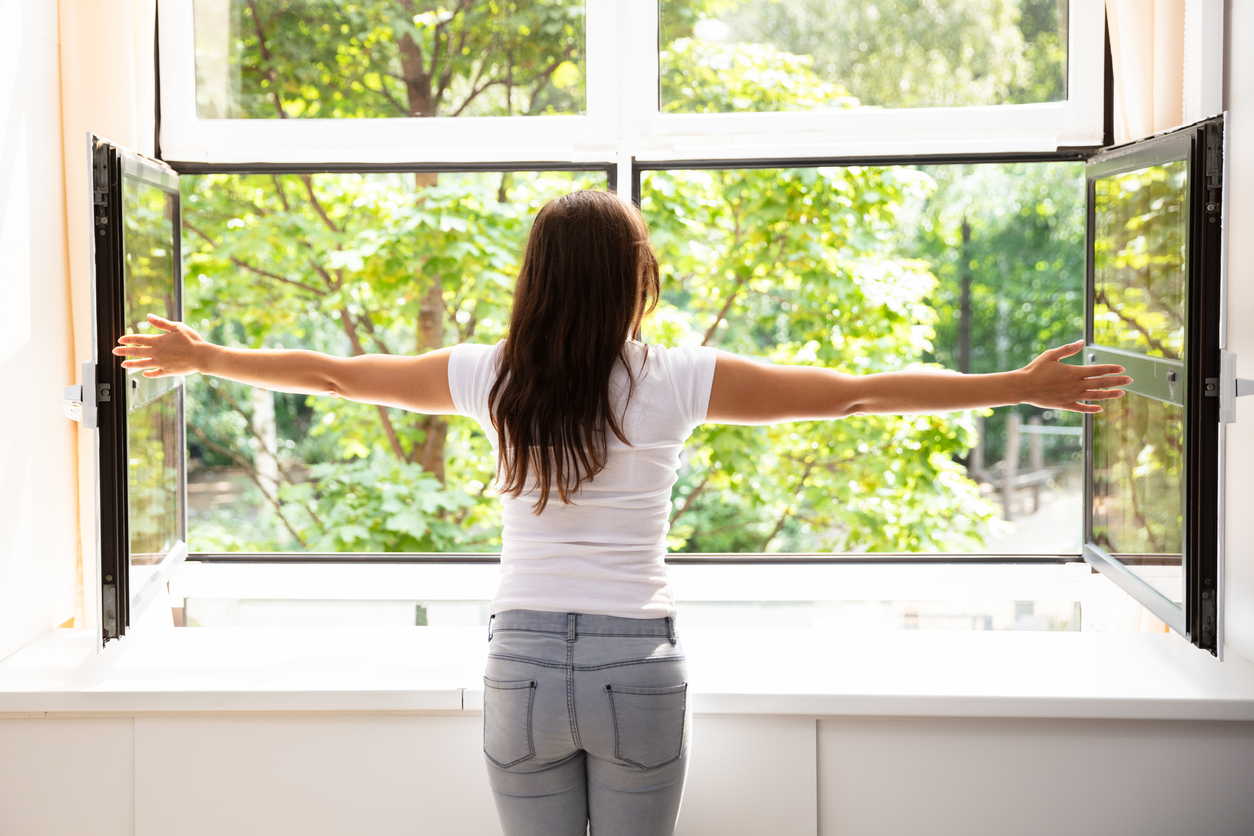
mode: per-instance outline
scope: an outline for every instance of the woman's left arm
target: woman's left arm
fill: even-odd
[[[227,348],[208,342],[189,326],[149,314],[149,322],[163,333],[152,335],[125,335],[112,353],[127,357],[122,367],[143,369],[144,377],[158,377],[199,372],[273,390],[340,397],[360,402],[391,406],[428,414],[451,414],[456,412],[448,385],[448,365],[451,348],[440,349],[416,356],[372,355],[342,358],[311,351]]]

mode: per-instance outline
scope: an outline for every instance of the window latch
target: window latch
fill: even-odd
[[[1237,397],[1254,395],[1254,380],[1236,378],[1236,354],[1226,350],[1220,350],[1220,377],[1216,379],[1206,379],[1206,395],[1220,397],[1220,423],[1234,423],[1236,419],[1236,409],[1235,402]]]
[[[98,427],[98,418],[97,403],[102,400],[109,400],[109,383],[97,385],[95,378],[95,362],[89,361],[81,365],[81,384],[64,387],[61,403],[62,410],[66,417],[81,423],[82,429],[94,429]]]

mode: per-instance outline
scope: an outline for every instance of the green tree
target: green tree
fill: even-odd
[[[412,0],[360,0],[350,3],[321,0],[231,0],[230,41],[224,55],[231,86],[225,113],[214,113],[202,94],[202,116],[269,118],[344,118],[520,115],[582,112],[584,99],[584,3],[570,0],[455,0],[447,5],[416,3]],[[205,63],[211,51],[206,43],[198,50]]]
[[[1046,349],[1083,337],[1085,180],[1083,163],[1033,163],[968,166],[935,166],[924,169],[938,185],[935,191],[901,217],[902,225],[913,232],[900,240],[899,254],[928,261],[939,281],[929,300],[937,314],[936,336],[927,358],[950,368],[972,373],[986,373],[1021,367]],[[990,462],[1004,456],[1004,418],[1012,408],[997,410],[986,423],[985,453]],[[1052,458],[1078,453],[1072,438],[1051,437],[1047,454]],[[1078,425],[1078,416],[1065,413],[1049,416],[1059,423]]]
[[[189,321],[221,342],[251,347],[283,345],[345,354],[418,352],[469,340],[492,341],[503,336],[520,249],[530,218],[540,200],[589,183],[584,175],[504,175],[461,175],[434,186],[417,186],[409,175],[305,175],[259,176],[208,175],[187,180],[184,217]],[[378,457],[383,463],[367,471],[374,480],[409,479],[418,467],[446,491],[461,497],[418,504],[431,523],[449,521],[485,534],[464,536],[468,548],[491,539],[499,523],[485,490],[493,474],[487,440],[472,422],[329,399],[287,397],[279,410],[288,433],[303,428],[288,448],[296,460],[334,462]],[[197,445],[249,473],[287,533],[281,539],[302,547],[325,541],[336,516],[316,510],[325,497],[309,493],[334,475],[326,468],[313,470],[314,487],[298,489],[290,471],[280,496],[266,490],[254,467],[260,438],[252,424],[246,386],[204,378],[191,387],[189,430]],[[415,526],[412,520],[385,543],[358,537],[362,548],[411,549]]]
[[[1063,100],[1065,96],[1066,0],[901,0],[868,4],[859,0],[662,0],[663,98],[665,108],[687,112],[706,112],[712,109],[704,98],[701,65],[690,57],[687,43],[703,20],[722,24],[703,28],[722,36],[726,57],[715,69],[727,70],[764,48],[802,57],[820,83],[839,86],[848,98],[832,103],[840,108],[854,104],[890,108],[941,107]],[[814,106],[803,98],[776,97],[764,86],[741,100],[723,99],[721,110],[805,110]]]
[[[884,371],[951,357],[954,220],[969,217],[989,275],[1017,263],[1011,254],[1045,246],[1047,273],[1061,257],[1048,254],[1069,220],[1047,189],[1024,198],[1031,226],[997,216],[983,226],[978,186],[946,171],[853,168],[653,173],[647,178],[644,204],[665,269],[665,303],[646,327],[646,338],[666,343],[700,342],[778,361],[815,363],[857,372]],[[502,337],[521,246],[531,215],[543,199],[593,180],[571,175],[327,175],[207,176],[187,180],[184,217],[189,321],[228,344],[301,346],[340,353],[421,351],[466,340],[489,342]],[[676,490],[672,547],[693,552],[833,548],[896,550],[962,549],[978,544],[991,512],[955,460],[971,442],[971,415],[911,417],[875,416],[766,428],[704,427],[693,437]],[[527,113],[570,110],[583,83],[561,65],[581,66],[582,7],[563,4],[459,4],[444,12],[414,11],[399,2],[355,5],[292,3],[236,6],[241,108],[256,117]],[[230,524],[220,515],[199,530],[222,548],[481,549],[500,533],[489,486],[493,469],[486,438],[471,422],[415,415],[328,399],[281,396],[276,401],[284,466],[293,471],[282,489],[260,498],[274,510],[271,524]],[[817,65],[822,59],[773,42],[742,50],[685,36],[664,40],[662,90],[687,92],[702,110],[844,108],[855,101]],[[191,387],[190,433],[204,460],[255,470],[259,446],[245,389],[223,381],[203,380]],[[404,38],[423,54],[422,74],[405,75]],[[683,5],[694,21],[726,10],[717,0]],[[397,8],[409,14],[414,30],[394,24]],[[1008,4],[995,4],[996,21],[1010,21]],[[1050,339],[1054,325],[1041,325],[1032,339]],[[472,48],[445,52],[463,34]],[[915,221],[927,234],[902,234]],[[954,214],[967,193],[969,213]]]

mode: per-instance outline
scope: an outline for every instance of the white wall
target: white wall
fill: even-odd
[[[1238,375],[1254,379],[1254,235],[1249,234],[1254,228],[1254,0],[1226,0],[1224,106],[1230,113],[1229,166],[1228,349],[1238,354]],[[1225,644],[1246,658],[1254,661],[1254,514],[1249,513],[1254,507],[1254,396],[1238,399],[1238,421],[1227,429],[1226,483]]]
[[[78,523],[76,425],[63,416],[58,405],[63,386],[76,382],[71,335],[63,172],[58,19],[56,4],[41,0],[0,0],[0,193],[0,574],[0,659],[74,615]]]
[[[693,727],[693,756],[676,836],[989,836],[1243,834],[1254,820],[1254,796],[1247,788],[1254,767],[1254,723],[917,718],[717,717],[697,714]],[[469,712],[455,715],[200,716],[0,719],[0,833],[10,836],[81,833],[96,836],[208,836],[338,836],[351,833],[492,836],[500,834],[481,756],[481,715]]]

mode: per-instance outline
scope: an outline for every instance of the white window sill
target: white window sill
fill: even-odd
[[[1173,634],[1148,634],[876,631],[857,634],[788,629],[750,630],[688,628],[680,634],[689,657],[694,711],[704,714],[762,714],[824,716],[928,716],[1209,720],[1254,720],[1254,665],[1230,651],[1220,663]],[[128,637],[96,655],[90,630],[53,630],[0,663],[0,716],[261,712],[474,712],[481,709],[481,672],[487,648],[482,627],[372,628],[274,628],[172,629]]]

